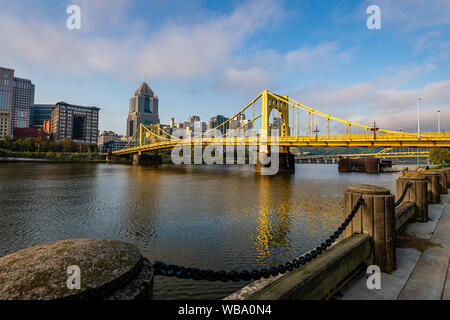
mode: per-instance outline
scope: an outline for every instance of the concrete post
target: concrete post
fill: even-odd
[[[396,201],[398,201],[402,194],[408,182],[411,183],[411,187],[409,188],[403,201],[407,202],[411,202],[415,203],[416,207],[415,213],[415,217],[422,222],[428,222],[428,207],[427,184],[427,178],[422,176],[402,176],[397,179],[396,184]]]
[[[428,180],[427,186],[428,194],[428,202],[431,203],[435,204],[436,203],[440,203],[440,189],[439,178],[439,174],[435,172],[431,172],[425,171],[426,172],[421,172],[421,175],[425,176]]]
[[[439,174],[440,193],[443,194],[448,194],[447,181],[447,174],[445,170],[443,169],[439,169],[435,170],[432,170],[432,172],[435,172]]]
[[[450,167],[446,167],[448,168],[444,168],[442,169],[446,172],[447,178],[447,188],[450,188]]]
[[[344,194],[344,215],[346,216],[350,213],[360,196],[363,195],[364,203],[360,208],[345,232],[345,238],[349,237],[355,233],[362,233],[367,234],[371,237],[373,246],[373,254],[366,263],[368,265],[377,264],[383,272],[391,273],[396,269],[395,238],[395,220],[394,197],[389,190],[378,186],[366,185],[356,185],[348,188]]]

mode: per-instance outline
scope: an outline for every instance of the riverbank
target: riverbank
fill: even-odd
[[[449,263],[450,253],[450,239],[448,231],[450,227],[450,195],[441,194],[441,204],[429,204],[429,221],[425,223],[409,223],[402,234],[398,235],[396,240],[397,264],[397,270],[391,274],[381,273],[381,290],[369,290],[366,285],[367,275],[363,272],[338,293],[334,298],[342,300],[450,300],[450,267]]]
[[[52,152],[11,152],[0,150],[0,162],[17,162],[22,163],[26,162],[39,163],[106,163],[106,157],[95,153],[74,153]]]
[[[106,163],[106,160],[94,159],[86,159],[70,160],[60,159],[62,160],[54,159],[46,159],[24,158],[16,158],[9,157],[5,158],[0,158],[0,163]]]

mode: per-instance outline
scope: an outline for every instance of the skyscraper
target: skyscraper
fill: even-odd
[[[157,96],[155,96],[153,92],[147,83],[143,82],[136,91],[134,96],[130,98],[129,105],[129,114],[127,120],[127,136],[133,136],[138,127],[142,124],[147,125],[160,123],[158,112],[158,104],[159,100]]]
[[[14,70],[0,67],[0,138],[7,136],[11,136],[11,113],[13,96],[14,74]]]
[[[218,115],[214,117],[212,117],[210,118],[209,123],[208,125],[209,129],[213,129],[220,125],[228,120],[228,118],[222,115]],[[226,124],[219,129],[222,133],[226,133],[226,130],[229,129],[229,122],[226,123]]]
[[[30,127],[30,116],[31,108],[34,104],[35,85],[29,80],[15,77],[14,80],[13,94],[11,116],[10,135],[13,135],[14,128],[26,128]]]

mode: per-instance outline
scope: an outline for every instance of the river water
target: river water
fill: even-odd
[[[337,165],[311,164],[298,164],[294,175],[266,176],[253,175],[251,166],[162,166],[158,168],[101,164],[60,164],[2,163],[0,167],[0,256],[42,243],[72,238],[106,238],[126,241],[137,245],[151,261],[160,260],[189,267],[218,270],[245,270],[274,266],[288,261],[317,245],[341,224],[343,217],[343,193],[348,186],[359,184],[372,184],[387,187],[393,192],[398,172],[373,175],[361,173],[338,173]],[[242,287],[248,283],[195,281],[157,276],[155,280],[154,299],[221,299]]]

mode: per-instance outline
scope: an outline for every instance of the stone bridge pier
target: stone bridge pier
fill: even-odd
[[[286,152],[281,152],[278,154],[278,164],[276,163],[277,161],[273,160],[266,164],[262,164],[260,154],[259,152],[258,157],[257,164],[253,168],[253,172],[258,174],[262,174],[271,175],[276,174],[295,173],[295,156],[288,151]],[[273,158],[271,153],[266,153],[265,156],[269,158]]]
[[[150,166],[158,166],[162,164],[162,160],[161,156],[156,153],[157,154],[149,154],[139,153],[137,154],[133,154],[133,165]]]

